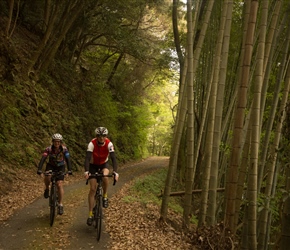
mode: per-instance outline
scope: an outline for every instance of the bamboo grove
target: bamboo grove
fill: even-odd
[[[221,223],[236,237],[233,244],[238,249],[280,249],[288,249],[290,241],[289,156],[288,103],[290,79],[289,52],[290,31],[289,20],[290,2],[286,0],[255,0],[187,1],[186,8],[179,0],[173,0],[172,16],[176,49],[180,65],[180,79],[178,109],[172,142],[169,167],[161,208],[161,220],[166,220],[170,193],[175,187],[176,182],[182,183],[185,191],[184,197],[183,226],[188,228],[193,215],[198,218],[198,227],[211,226]],[[202,189],[200,196],[193,195],[194,189]],[[185,26],[186,39],[182,39],[182,31]],[[225,188],[225,192],[216,192],[221,188]]]

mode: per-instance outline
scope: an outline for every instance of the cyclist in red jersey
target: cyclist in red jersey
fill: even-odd
[[[52,145],[46,148],[43,153],[40,161],[38,167],[37,174],[42,176],[42,169],[43,165],[48,157],[48,162],[45,170],[46,172],[51,171],[58,171],[65,172],[65,167],[67,164],[68,174],[71,175],[72,171],[69,151],[66,146],[62,144],[63,139],[62,135],[58,133],[52,135]],[[64,192],[63,188],[63,184],[64,176],[57,176],[57,184],[59,199],[58,214],[63,215],[63,206],[62,201]],[[44,197],[47,198],[49,197],[49,187],[51,180],[49,175],[45,175],[44,180],[45,186]]]
[[[96,192],[97,182],[95,178],[90,178],[90,174],[95,174],[100,169],[102,170],[104,175],[109,174],[109,165],[108,161],[110,156],[112,162],[113,168],[113,172],[115,175],[116,182],[119,176],[117,172],[117,162],[115,153],[113,143],[107,138],[108,132],[107,128],[103,127],[99,127],[95,129],[96,138],[92,139],[88,146],[86,153],[85,164],[85,178],[89,180],[90,186],[90,190],[88,195],[89,211],[89,216],[87,220],[87,225],[92,225],[93,219],[93,212],[92,212],[94,204],[94,197]],[[108,208],[108,194],[107,196],[108,182],[109,182],[108,177],[103,177],[103,207]]]

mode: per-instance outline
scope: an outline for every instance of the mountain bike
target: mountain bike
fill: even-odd
[[[97,182],[97,187],[95,197],[95,205],[93,209],[93,225],[95,228],[97,232],[97,241],[99,241],[101,236],[102,223],[103,215],[103,209],[102,211],[103,205],[103,189],[102,187],[103,177],[114,177],[114,181],[113,184],[114,186],[116,182],[115,175],[116,174],[112,174],[104,175],[100,169],[99,171],[94,174],[90,174],[90,178],[96,178]],[[88,184],[88,180],[87,179],[86,184]]]
[[[57,181],[57,177],[60,176],[64,175],[66,174],[60,171],[56,172],[54,172],[50,170],[44,175],[51,176],[51,182],[49,198],[50,216],[50,226],[52,226],[54,222],[58,205],[58,191],[56,183]]]

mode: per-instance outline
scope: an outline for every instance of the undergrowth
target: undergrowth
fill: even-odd
[[[160,208],[161,206],[162,198],[161,194],[163,193],[162,190],[164,190],[164,184],[166,180],[167,174],[167,169],[165,168],[154,172],[154,173],[136,178],[133,182],[128,195],[123,198],[123,201],[128,202],[132,202],[136,201],[144,204],[151,203],[157,204]],[[168,205],[168,208],[181,215],[182,215],[183,211],[180,197],[170,197]],[[194,215],[191,220],[192,223],[196,223],[197,221]]]

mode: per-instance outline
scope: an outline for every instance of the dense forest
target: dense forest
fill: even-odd
[[[160,212],[160,220],[167,220],[167,212],[172,192],[179,191],[183,208],[183,227],[186,231],[192,221],[196,222],[198,230],[205,227],[221,229],[224,241],[215,249],[226,249],[225,245],[232,249],[288,249],[290,238],[289,125],[290,52],[289,48],[290,36],[289,20],[290,4],[289,0],[198,0],[194,1],[164,0],[112,1],[96,0],[30,0],[0,1],[0,25],[1,29],[0,54],[0,103],[1,113],[0,128],[1,180],[12,169],[19,167],[32,167],[36,165],[42,149],[50,140],[50,135],[55,132],[62,133],[71,152],[75,169],[82,168],[84,152],[96,126],[106,126],[118,153],[118,161],[122,163],[151,155],[169,155],[170,159]]]
[[[162,1],[154,1],[148,4],[144,1],[65,1],[20,1],[0,1],[1,16],[0,20],[1,30],[0,68],[1,92],[1,135],[0,144],[3,167],[7,165],[19,165],[30,167],[36,164],[44,147],[50,143],[51,135],[57,132],[62,134],[71,153],[75,169],[83,166],[84,154],[87,144],[94,135],[94,129],[98,126],[108,127],[110,139],[114,142],[120,164],[129,161],[152,155],[169,154],[176,100],[176,94],[178,87],[178,73],[171,67],[172,57],[171,48],[174,44],[170,38],[170,19],[168,15],[170,6]]]

